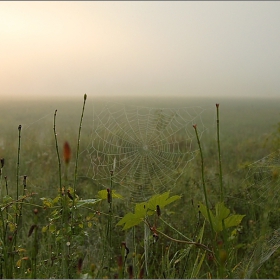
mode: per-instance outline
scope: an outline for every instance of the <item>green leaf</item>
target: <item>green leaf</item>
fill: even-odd
[[[123,230],[125,230],[137,225],[142,222],[145,217],[147,212],[146,203],[139,203],[135,205],[135,213],[130,213],[132,212],[127,213],[117,224],[117,225],[121,225],[125,224],[123,228]]]
[[[129,212],[129,213],[124,216],[117,224],[118,225],[124,225],[123,230],[129,229],[130,228],[139,224],[148,216],[154,215],[156,212],[156,208],[158,204],[161,209],[162,209],[167,205],[181,198],[181,197],[177,195],[170,197],[169,196],[169,192],[165,192],[165,193],[153,196],[148,202],[136,203],[134,213]]]
[[[224,204],[224,202],[218,202],[215,207],[216,216],[215,217],[211,210],[209,210],[211,219],[213,226],[213,228],[215,232],[219,232],[223,230],[223,222],[225,227],[226,228],[232,227],[234,226],[238,226],[241,222],[244,216],[246,215],[230,215],[230,211]],[[207,209],[205,205],[201,203],[199,203],[201,213],[207,221],[209,221],[209,217],[207,211]]]
[[[156,210],[156,206],[159,205],[162,210],[166,205],[168,205],[173,202],[181,198],[181,197],[177,195],[170,197],[169,196],[169,191],[162,194],[159,194],[154,196],[148,201],[147,205],[148,209],[155,211]]]
[[[52,207],[53,205],[53,200],[50,198],[46,198],[42,197],[44,198],[39,198],[43,201],[43,205],[46,207]]]
[[[108,194],[107,190],[102,190],[98,192],[98,197],[103,200],[107,200],[107,196]],[[123,199],[123,197],[118,193],[114,190],[112,190],[112,197],[114,198]]]
[[[241,223],[242,219],[247,215],[232,215],[225,219],[224,224],[225,222],[225,227],[227,228],[235,226],[237,226]]]

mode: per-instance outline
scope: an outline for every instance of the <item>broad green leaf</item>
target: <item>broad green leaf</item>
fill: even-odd
[[[53,200],[50,198],[46,198],[42,197],[44,198],[39,198],[43,201],[43,205],[46,207],[52,207],[53,205]]]
[[[146,203],[139,203],[135,205],[135,213],[132,213],[130,212],[123,217],[117,224],[117,225],[121,225],[125,224],[125,226],[123,228],[123,230],[128,229],[132,227],[137,225],[142,222],[145,217],[147,212]]]
[[[170,197],[169,196],[169,191],[162,194],[159,194],[154,196],[148,201],[147,205],[148,209],[152,210],[156,210],[156,206],[159,205],[162,210],[166,205],[167,205],[181,198],[181,197],[177,195]]]
[[[107,196],[108,194],[107,190],[102,190],[98,192],[98,198],[102,199],[103,200],[107,200]],[[114,198],[123,199],[123,197],[114,190],[112,190],[112,197]]]
[[[139,224],[140,223],[144,220],[146,216],[150,216],[155,214],[156,208],[158,204],[162,210],[166,205],[167,205],[171,203],[176,200],[180,199],[181,197],[177,195],[170,197],[169,196],[169,192],[153,196],[148,202],[138,203],[135,205],[135,209],[134,212],[136,213],[131,213],[131,212],[125,215],[117,224],[117,225],[121,225],[125,224],[123,228],[123,230],[128,229]]]
[[[121,225],[125,224],[123,228],[123,230],[125,230],[137,225],[142,222],[144,217],[138,216],[130,212],[124,216],[117,224],[117,225]]]
[[[220,202],[216,204],[215,208],[216,212],[216,216],[214,216],[212,211],[210,211],[209,210],[211,219],[213,226],[213,228],[215,232],[219,232],[223,230],[223,221],[224,223],[225,228],[236,226],[238,226],[241,222],[242,220],[245,215],[230,215],[230,210],[226,207],[225,207],[223,202]],[[209,221],[209,219],[206,206],[204,204],[200,203],[199,202],[200,207],[200,211],[207,221]]]
[[[233,215],[229,216],[229,217],[225,219],[224,224],[225,222],[225,227],[227,228],[235,226],[237,226],[241,223],[242,219],[246,216],[244,215]]]
[[[220,221],[221,221],[228,217],[230,213],[230,211],[226,206],[225,208],[224,202],[218,202],[215,207],[216,213],[216,218]]]

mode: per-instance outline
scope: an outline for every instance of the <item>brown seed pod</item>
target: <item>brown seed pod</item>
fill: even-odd
[[[63,152],[64,156],[64,160],[65,164],[68,164],[70,162],[71,154],[71,149],[69,143],[66,141],[64,144],[64,150],[63,148],[64,154]]]
[[[38,225],[32,225],[30,228],[28,235],[29,238],[32,234],[34,230],[37,226]]]

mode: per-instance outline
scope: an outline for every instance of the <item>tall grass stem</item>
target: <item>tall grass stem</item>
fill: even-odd
[[[73,193],[74,193],[73,198],[73,209],[75,209],[75,199],[76,193],[77,175],[78,165],[79,151],[80,145],[81,131],[83,119],[85,107],[87,96],[87,94],[84,94],[84,100],[83,105],[82,112],[80,120],[78,136],[77,145],[76,157],[75,162],[74,180]]]
[[[199,150],[201,159],[201,171],[202,183],[204,195],[207,211],[208,218],[210,223],[212,235],[214,238],[214,230],[212,221],[210,213],[208,198],[206,188],[205,182],[205,178],[204,173],[205,173],[204,168],[204,161],[203,154],[201,146],[200,140],[197,129],[197,125],[195,124],[193,127],[195,131],[196,136],[198,145],[199,146]]]
[[[62,184],[61,167],[61,162],[59,152],[57,137],[56,128],[56,120],[57,110],[55,110],[54,117],[54,121],[53,126],[55,141],[56,149],[58,161],[58,165],[59,181],[60,195],[62,195]]]
[[[219,172],[220,190],[220,201],[223,202],[224,200],[224,196],[223,181],[222,166],[221,157],[220,140],[220,127],[219,110],[219,105],[217,102],[216,106],[217,122],[217,138],[218,154]]]

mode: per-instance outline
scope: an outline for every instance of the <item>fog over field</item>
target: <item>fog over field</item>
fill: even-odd
[[[0,5],[0,34],[1,38],[0,51],[0,99],[39,99],[47,97],[77,97],[85,93],[91,96],[148,96],[223,97],[279,97],[280,84],[279,79],[280,51],[279,47],[280,3],[267,1],[231,2],[161,1],[151,2],[63,1],[36,1],[32,2],[22,1],[2,1]]]

